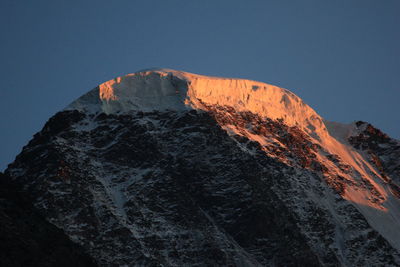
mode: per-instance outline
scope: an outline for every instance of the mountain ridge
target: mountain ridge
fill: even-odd
[[[259,82],[209,77],[162,69],[144,71],[111,80],[90,91],[50,119],[6,171],[34,200],[34,204],[50,222],[63,229],[73,241],[85,247],[98,263],[105,266],[112,262],[131,265],[162,264],[166,265],[207,264],[245,266],[306,264],[310,266],[396,265],[400,265],[400,220],[399,216],[400,144],[369,124],[357,121],[349,125],[326,121],[290,91]]]

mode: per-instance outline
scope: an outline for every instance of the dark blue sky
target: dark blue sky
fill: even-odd
[[[246,78],[265,82],[289,89],[300,97],[326,119],[343,122],[362,120],[370,122],[396,138],[400,138],[400,72],[400,1],[357,0],[249,1],[218,0],[178,1],[77,1],[37,1],[0,0],[1,41],[0,46],[0,100],[1,124],[0,139],[0,170],[10,163],[35,132],[39,131],[50,116],[90,89],[109,79],[149,67],[165,67],[208,75]]]

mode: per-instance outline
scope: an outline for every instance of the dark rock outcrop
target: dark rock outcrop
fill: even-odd
[[[80,246],[71,242],[64,232],[46,221],[30,203],[26,193],[21,193],[17,186],[11,182],[10,178],[0,173],[0,266],[83,266],[97,266],[90,256],[84,252],[84,249]]]

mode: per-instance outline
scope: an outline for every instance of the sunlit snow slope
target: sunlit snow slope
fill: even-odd
[[[368,153],[353,147],[348,140],[351,136],[359,134],[361,130],[355,123],[348,125],[325,121],[310,107],[299,98],[288,90],[264,83],[249,80],[212,77],[199,75],[167,69],[152,69],[131,74],[108,81],[100,85],[68,106],[67,110],[79,110],[91,113],[104,112],[108,114],[127,113],[134,111],[170,110],[176,111],[192,109],[209,111],[212,106],[217,106],[233,108],[237,112],[250,112],[264,118],[281,121],[290,127],[296,127],[304,132],[317,148],[312,154],[322,167],[324,177],[334,184],[340,184],[343,189],[342,196],[355,205],[373,227],[379,231],[393,246],[400,250],[400,202],[393,192],[390,186],[392,179],[382,174],[377,165],[372,162]],[[277,158],[289,165],[296,165],[291,159],[275,154],[271,148],[271,144],[278,145],[284,150],[286,145],[279,143],[271,134],[270,138],[256,134],[248,127],[220,123],[222,127],[231,135],[237,135],[244,136],[261,144],[269,155]]]
[[[231,106],[238,111],[248,111],[273,119],[283,119],[287,125],[299,127],[315,138],[324,137],[327,133],[326,128],[320,116],[299,98],[288,90],[264,83],[249,80],[203,76],[184,72],[166,69],[155,69],[142,71],[113,79],[102,84],[71,104],[67,109],[102,111],[108,114],[113,113],[127,112],[135,110],[145,111],[158,110],[168,110],[207,109],[205,105]]]

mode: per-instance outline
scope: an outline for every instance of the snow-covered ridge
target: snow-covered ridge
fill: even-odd
[[[67,109],[75,109],[92,112],[121,113],[138,110],[142,111],[163,110],[180,110],[195,109],[206,110],[208,105],[230,106],[239,111],[248,111],[273,119],[282,119],[290,126],[298,126],[304,130],[311,136],[318,139],[326,134],[326,128],[321,117],[298,97],[288,90],[264,83],[244,79],[224,78],[206,76],[168,69],[152,69],[137,72],[113,79],[100,85],[68,106]]]

